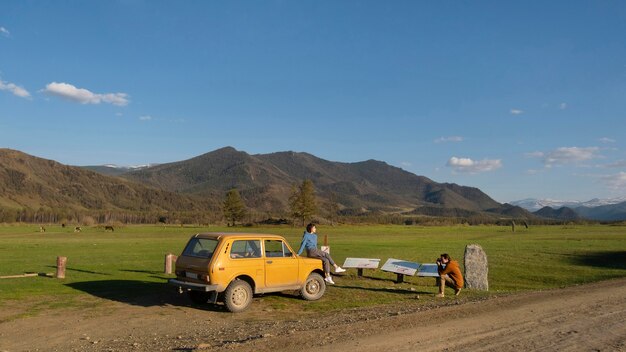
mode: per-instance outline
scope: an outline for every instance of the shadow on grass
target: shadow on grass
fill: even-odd
[[[65,285],[97,297],[127,304],[145,307],[164,306],[169,305],[195,308],[210,311],[225,311],[223,307],[219,305],[207,304],[198,305],[191,302],[185,294],[178,294],[175,288],[165,283],[152,282],[132,280],[103,280],[99,281],[88,281],[69,283]]]
[[[412,285],[423,286],[435,286],[435,277],[418,277],[409,275],[404,277],[403,283]],[[380,281],[389,283],[394,284],[398,284],[397,277],[393,277],[385,278],[369,276],[349,276],[348,274],[347,278],[355,280],[355,279],[359,279],[375,281]],[[432,282],[428,284],[423,284],[427,281],[430,281],[432,278]]]
[[[401,288],[396,289],[390,288],[372,288],[357,286],[351,286],[336,284],[335,287],[343,289],[358,290],[362,290],[376,292],[381,292],[386,293],[414,295],[417,294],[431,294],[434,292],[424,291],[419,291],[417,290],[413,291],[409,289]]]
[[[125,272],[138,273],[157,274],[163,274],[163,271],[145,270],[139,270],[125,269],[121,269],[118,271]]]
[[[626,270],[626,251],[612,251],[608,252],[594,252],[583,254],[577,254],[571,255],[569,259],[573,264],[580,265],[611,269],[619,269]]]
[[[88,270],[72,268],[70,267],[66,267],[66,271],[70,271],[86,273],[90,274],[101,275],[109,276],[112,274],[108,273],[98,272]],[[55,268],[55,269],[58,267],[50,265],[49,265],[46,267]]]

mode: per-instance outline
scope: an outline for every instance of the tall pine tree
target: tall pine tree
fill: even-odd
[[[317,203],[315,195],[315,189],[312,181],[307,179],[299,186],[293,185],[289,200],[290,212],[293,218],[302,220],[302,224],[304,227],[305,222],[313,216],[317,211]]]
[[[228,226],[235,226],[236,221],[240,221],[245,217],[246,213],[246,207],[237,189],[233,188],[227,192],[223,205],[223,212],[225,217],[227,221]]]

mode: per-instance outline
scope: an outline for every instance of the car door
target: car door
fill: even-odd
[[[299,271],[298,264],[299,262],[296,257],[282,240],[278,239],[264,239],[265,278],[266,287],[270,288],[291,286],[298,285],[298,275]]]
[[[252,277],[255,282],[263,282],[264,266],[261,250],[261,241],[258,239],[241,239],[239,240],[234,240],[231,246],[228,261],[228,269],[231,270],[235,274],[246,274]]]

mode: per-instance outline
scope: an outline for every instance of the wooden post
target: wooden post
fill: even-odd
[[[357,268],[357,273],[358,277],[362,277],[363,275],[363,268]]]
[[[14,275],[0,276],[0,279],[6,279],[17,278],[30,277],[41,276],[37,273],[24,273],[26,274]]]
[[[57,268],[55,277],[60,279],[64,279],[65,278],[65,274],[67,259],[67,257],[63,257],[59,256],[58,258],[57,256]]]
[[[167,274],[172,274],[174,265],[177,259],[177,256],[173,254],[169,253],[165,256],[165,266],[164,273]]]
[[[324,235],[324,246],[328,246],[328,239],[327,235]]]

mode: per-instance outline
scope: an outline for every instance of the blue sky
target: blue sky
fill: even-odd
[[[626,3],[621,1],[225,1],[16,1],[0,1],[0,146],[73,165],[113,164],[126,165],[180,161],[229,145],[252,154],[291,150],[310,153],[327,160],[348,162],[377,159],[434,180],[477,187],[502,203],[529,197],[571,200],[625,196],[626,188]]]

